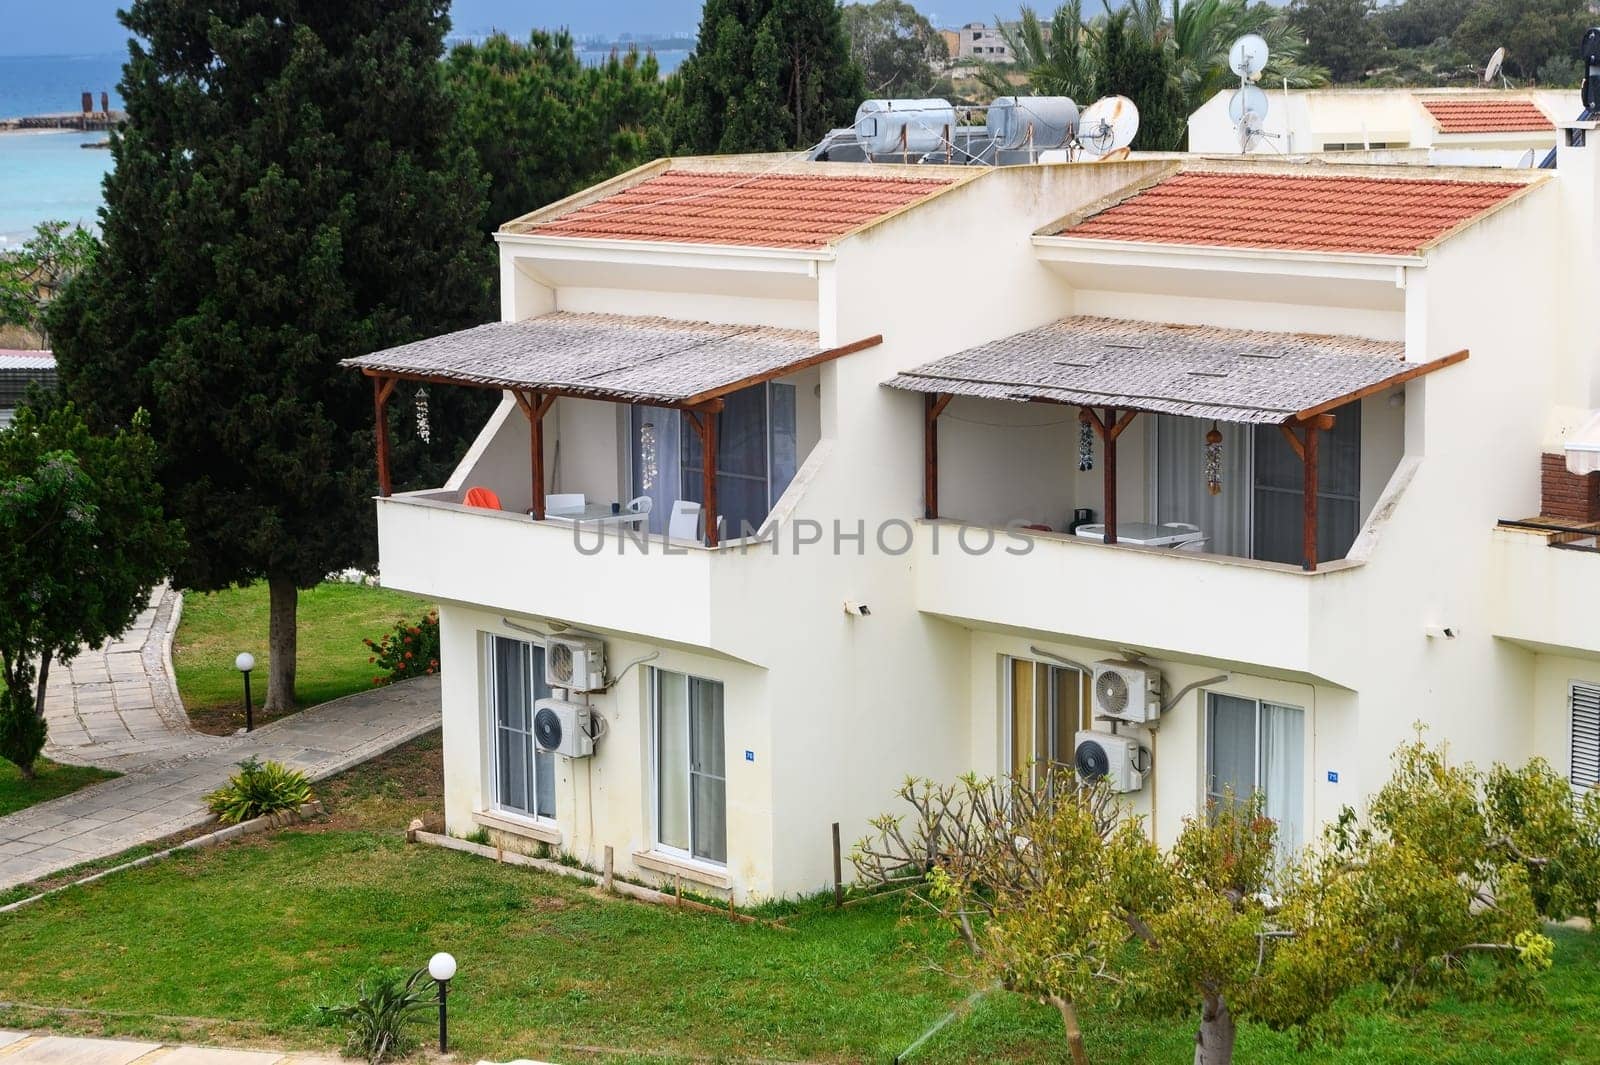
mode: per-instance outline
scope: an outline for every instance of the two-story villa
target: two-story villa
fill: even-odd
[[[1561,444],[1600,397],[1600,335],[1585,322],[1600,259],[1600,147],[1563,147],[1556,171],[1376,167],[1170,157],[993,168],[815,163],[777,156],[659,161],[505,225],[499,233],[503,321],[353,360],[373,381],[381,418],[397,379],[500,390],[505,398],[449,482],[435,490],[391,495],[377,499],[383,582],[441,603],[447,830],[461,835],[485,826],[506,846],[548,845],[597,866],[609,845],[620,873],[693,882],[741,900],[814,890],[831,879],[830,826],[855,839],[905,776],[1011,773],[1044,758],[1073,762],[1089,734],[1160,841],[1222,789],[1260,789],[1288,839],[1303,840],[1386,778],[1390,753],[1419,720],[1470,760],[1548,758],[1583,785],[1600,776],[1600,627],[1593,614],[1600,560],[1550,544],[1584,536],[1595,480],[1567,473]],[[1543,460],[1563,532],[1496,525],[1540,513]]]

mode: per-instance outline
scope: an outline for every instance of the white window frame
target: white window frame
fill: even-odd
[[[728,760],[726,740],[727,714],[726,684],[721,679],[661,668],[648,667],[649,680],[647,693],[650,737],[650,772],[649,777],[651,822],[650,829],[651,851],[682,862],[720,871],[728,869],[728,860],[719,861],[695,855],[692,850],[695,837],[694,771],[691,758],[684,765],[685,788],[689,806],[688,814],[689,848],[680,848],[661,842],[661,778],[662,774],[659,719],[660,708],[659,687],[664,676],[679,679],[685,686],[684,706],[686,714],[692,712],[688,694],[689,681],[696,680],[717,685],[723,692],[723,727],[724,767],[720,779],[723,784],[724,851],[730,851],[727,835],[728,785]],[[692,737],[692,723],[686,722],[686,727]]]
[[[1010,777],[1016,773],[1017,767],[1013,764],[1014,730],[1012,709],[1014,700],[1014,664],[1025,661],[1035,669],[1043,668],[1049,670],[1050,682],[1048,688],[1049,712],[1055,709],[1058,692],[1059,672],[1068,672],[1076,675],[1080,694],[1079,716],[1073,734],[1082,728],[1085,672],[1076,666],[1013,655],[1001,655],[1001,701],[1000,705],[1001,731],[1001,748],[999,761],[1004,775]],[[1047,744],[1055,737],[1048,736],[1048,730],[1054,727],[1056,715],[1052,712],[1047,718]]]
[[[498,688],[494,657],[496,640],[522,645],[529,655],[537,654],[543,657],[546,653],[546,643],[496,633],[484,633],[482,641],[482,664],[485,678],[484,719],[487,792],[485,808],[499,816],[555,828],[559,814],[558,790],[552,786],[552,814],[538,814],[538,747],[532,737],[533,707],[529,707],[529,733],[531,749],[529,768],[535,811],[528,811],[502,804],[499,798],[502,768],[499,762],[499,743]],[[550,764],[554,772],[553,755]]]

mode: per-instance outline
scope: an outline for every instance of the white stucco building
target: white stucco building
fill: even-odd
[[[1447,166],[1484,162],[1509,166],[1532,150],[1536,162],[1555,146],[1558,126],[1576,119],[1583,110],[1577,90],[1506,90],[1437,88],[1279,90],[1265,82],[1261,84],[1269,108],[1247,153],[1266,156],[1339,151],[1412,150],[1420,159]],[[1236,90],[1230,89],[1217,93],[1189,117],[1187,150],[1207,154],[1241,154],[1240,134],[1228,107]]]
[[[1010,773],[1043,757],[1070,762],[1085,729],[1117,748],[1091,685],[1107,659],[1158,686],[1153,720],[1117,729],[1134,746],[1127,798],[1164,843],[1221,788],[1261,789],[1288,837],[1302,840],[1386,778],[1389,755],[1420,720],[1469,760],[1548,758],[1581,785],[1600,777],[1600,559],[1581,549],[1600,477],[1568,474],[1560,447],[1600,396],[1600,335],[1571,310],[1588,306],[1600,263],[1600,147],[1563,147],[1556,171],[1378,167],[1170,157],[987,169],[801,162],[771,156],[655,162],[501,229],[502,322],[359,359],[384,411],[396,379],[507,390],[497,411],[447,485],[377,499],[383,582],[440,602],[447,830],[461,835],[486,827],[506,846],[555,848],[597,866],[607,845],[625,874],[690,881],[741,900],[815,890],[831,880],[830,825],[855,840],[905,776]],[[538,751],[535,699],[562,700],[552,712],[586,757]],[[669,542],[662,537],[678,500],[700,501],[721,518]],[[1549,529],[1498,526],[1542,514]]]

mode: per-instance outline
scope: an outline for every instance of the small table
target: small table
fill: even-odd
[[[1118,522],[1117,527],[1117,543],[1144,546],[1175,547],[1205,539],[1204,532],[1192,526],[1179,523],[1159,524],[1143,522]],[[1079,537],[1103,542],[1105,531],[1104,523],[1080,525],[1074,534]]]
[[[648,512],[635,512],[624,508],[619,512],[613,512],[611,503],[589,503],[580,511],[546,511],[546,520],[607,525],[630,526],[638,527],[648,520]]]

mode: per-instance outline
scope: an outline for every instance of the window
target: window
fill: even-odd
[[[1217,693],[1208,693],[1206,727],[1206,790],[1208,799],[1221,803],[1228,795],[1240,797],[1261,793],[1267,815],[1277,821],[1279,850],[1287,855],[1305,842],[1304,807],[1305,785],[1304,746],[1304,712],[1299,708]]]
[[[536,644],[491,634],[487,639],[486,652],[493,752],[491,785],[495,808],[534,817],[553,818],[556,812],[554,754],[537,750],[532,731],[534,701],[551,696],[544,675],[544,649]]]
[[[1600,786],[1600,687],[1578,684],[1571,686],[1570,781],[1575,788],[1587,788]]]
[[[726,782],[724,736],[723,684],[664,670],[653,670],[652,709],[655,773],[656,845],[662,850],[718,864],[726,864]]]
[[[1085,677],[1079,670],[1018,658],[1003,659],[1005,669],[1004,698],[1006,709],[1004,720],[1006,772],[1011,776],[1025,770],[1037,772],[1044,760],[1068,767],[1074,763],[1075,734],[1082,725],[1085,702]]]
[[[1212,496],[1205,485],[1204,438],[1212,425],[1205,420],[1163,415],[1156,418],[1155,502],[1158,522],[1188,522],[1201,527],[1207,538],[1206,550],[1217,554],[1294,564],[1302,561],[1302,539],[1304,466],[1275,425],[1217,425],[1222,434],[1222,493]],[[1318,461],[1318,561],[1344,558],[1357,538],[1360,522],[1360,404],[1352,403],[1335,410],[1335,428],[1320,435]]]
[[[740,536],[745,526],[759,528],[798,470],[796,392],[792,384],[773,382],[744,389],[726,397],[723,411],[718,416],[718,511],[724,522],[724,537]],[[635,405],[629,410],[632,494],[652,497],[649,531],[664,534],[673,503],[678,500],[705,501],[700,438],[677,409]]]

